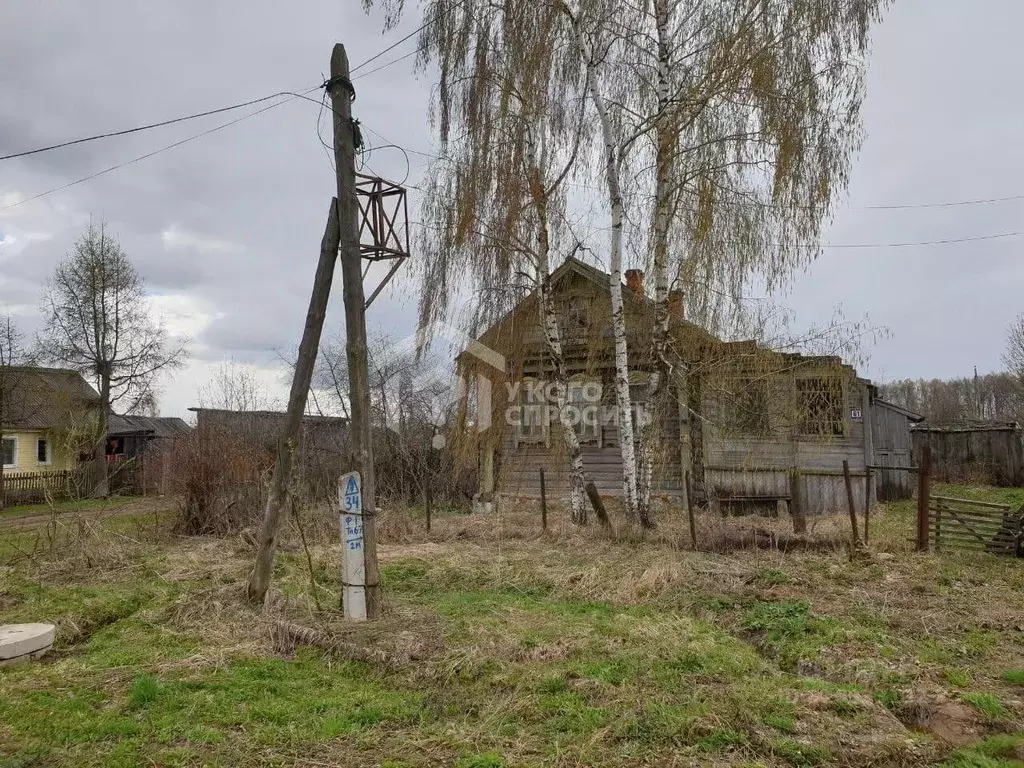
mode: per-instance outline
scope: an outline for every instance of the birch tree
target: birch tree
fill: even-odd
[[[625,243],[624,218],[645,219],[655,287],[648,402],[660,398],[681,350],[669,350],[669,274],[676,268],[691,317],[713,329],[726,312],[735,311],[744,288],[756,280],[771,291],[817,255],[820,232],[848,179],[851,158],[860,142],[860,112],[871,23],[878,22],[887,0],[540,0],[435,0],[426,6],[422,49],[440,63],[439,122],[443,141],[452,125],[453,105],[469,116],[468,142],[488,145],[491,108],[508,109],[508,100],[488,101],[486,84],[516,70],[499,67],[501,60],[531,72],[523,91],[558,95],[523,115],[540,126],[573,99],[586,98],[595,130],[584,135],[584,149],[574,154],[573,178],[600,182],[606,193],[616,392],[623,461],[623,490],[628,514],[642,523],[649,523],[650,444],[655,434],[642,427],[639,477],[635,450],[629,388],[631,367],[626,341],[621,279],[624,252],[646,250],[638,243]],[[464,180],[445,191],[457,200],[467,186]],[[468,185],[479,196],[494,194],[491,187]],[[474,218],[454,214],[462,232]],[[551,132],[552,142],[568,142],[567,132]],[[389,18],[401,11],[401,2],[389,3]],[[516,249],[508,236],[503,245]]]
[[[859,144],[869,26],[879,18],[888,0],[841,0],[811,4],[796,0],[650,0],[641,13],[607,13],[605,68],[609,101],[619,110],[628,131],[650,131],[635,153],[634,195],[648,198],[649,244],[654,276],[654,320],[648,402],[657,403],[672,372],[669,354],[669,275],[673,265],[682,275],[682,287],[694,316],[710,329],[720,322],[722,310],[735,310],[748,282],[758,278],[771,290],[816,256],[821,229],[847,183],[851,159]],[[651,426],[641,430],[639,516],[645,519],[649,502]]]
[[[44,358],[77,371],[96,382],[100,398],[94,441],[94,457],[97,467],[97,495],[107,495],[105,444],[109,417],[116,403],[127,413],[153,402],[155,379],[159,372],[182,366],[185,354],[184,343],[173,343],[164,327],[152,314],[143,281],[120,244],[102,224],[91,224],[75,243],[71,252],[57,267],[44,291],[41,308],[45,324],[39,340],[40,352]]]
[[[580,446],[568,400],[568,374],[551,281],[552,268],[575,246],[567,224],[564,182],[573,169],[585,134],[583,98],[563,71],[575,65],[564,49],[550,44],[550,31],[561,26],[559,7],[543,3],[514,3],[496,15],[482,3],[436,0],[426,12],[438,21],[425,29],[422,43],[427,56],[436,57],[442,72],[435,117],[446,158],[434,167],[425,209],[425,263],[420,323],[423,328],[448,317],[449,301],[458,287],[458,275],[468,275],[469,289],[478,295],[470,326],[484,327],[532,290],[554,384],[555,404],[570,465],[571,519],[579,525],[588,522],[583,493],[586,479]]]

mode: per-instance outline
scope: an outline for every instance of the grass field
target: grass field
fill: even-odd
[[[175,538],[149,517],[64,525],[52,548],[1,548],[0,622],[48,620],[58,623],[58,646],[46,662],[0,670],[0,766],[179,765],[557,766],[883,766],[947,765],[958,768],[1024,765],[1024,561],[952,553],[919,555],[912,552],[913,504],[902,502],[876,514],[870,556],[853,560],[828,543],[840,537],[844,520],[816,521],[818,548],[787,554],[769,548],[699,553],[685,550],[682,521],[664,519],[655,535],[611,537],[595,530],[575,532],[559,520],[543,535],[532,510],[508,510],[500,520],[442,516],[428,538],[419,522],[395,515],[382,521],[382,573],[388,615],[376,625],[347,626],[336,612],[339,553],[335,546],[289,547],[278,558],[274,594],[262,610],[246,606],[240,596],[253,553],[244,536],[229,540]],[[275,647],[270,630],[281,617],[345,640],[341,652]],[[945,488],[944,493],[1021,503],[1024,493],[991,489]],[[365,663],[343,648],[383,650],[387,662]],[[780,524],[746,519],[728,523],[743,528]]]

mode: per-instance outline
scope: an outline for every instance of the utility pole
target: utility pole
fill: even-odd
[[[355,156],[358,128],[351,115],[351,104],[355,96],[349,73],[349,63],[344,46],[339,43],[333,47],[330,66],[330,78],[326,86],[332,103],[338,213],[340,224],[340,256],[346,324],[346,346],[350,385],[349,393],[351,418],[350,441],[355,468],[361,475],[366,614],[370,621],[380,616],[379,570],[377,561],[375,519],[375,478],[373,457],[365,318],[365,301],[359,240],[359,211],[356,191]]]

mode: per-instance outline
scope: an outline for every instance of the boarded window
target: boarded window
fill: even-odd
[[[13,437],[4,437],[0,443],[0,458],[2,458],[2,462],[5,467],[12,467],[16,464],[17,456],[17,439]]]
[[[560,332],[563,339],[567,341],[580,340],[586,337],[590,321],[590,299],[586,297],[579,297],[561,302],[557,310],[559,318]]]
[[[568,392],[568,402],[574,427],[580,442],[587,444],[600,444],[601,439],[602,386],[596,382],[574,381],[569,383]]]
[[[546,442],[548,434],[548,405],[545,398],[545,387],[544,382],[524,381],[519,392],[519,420],[516,426],[518,442],[529,443]]]
[[[800,434],[807,435],[839,436],[845,434],[844,406],[842,382],[839,378],[797,378],[797,401],[799,412]]]
[[[759,378],[740,377],[729,381],[717,395],[719,424],[727,432],[746,435],[763,435],[769,431],[768,399],[765,381]]]

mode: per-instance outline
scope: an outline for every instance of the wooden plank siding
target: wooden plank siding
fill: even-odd
[[[842,465],[846,461],[854,475],[853,491],[858,511],[864,509],[866,466],[874,461],[873,386],[837,357],[776,352],[749,341],[721,341],[686,319],[674,309],[670,329],[674,371],[670,401],[658,418],[657,454],[654,458],[652,493],[682,493],[685,472],[691,471],[696,495],[706,498],[763,497],[767,503],[790,498],[792,471],[799,470],[805,515],[847,511]],[[542,381],[552,376],[533,294],[480,336],[480,343],[504,356],[505,366],[499,372],[465,353],[459,357],[463,376],[489,378],[493,392],[491,430],[477,445],[482,452],[494,450],[494,492],[509,496],[537,496],[540,490],[539,469],[544,466],[549,495],[564,498],[568,490],[569,464],[560,424],[553,418],[543,443],[518,443],[515,426],[507,425],[508,387],[529,377]],[[613,354],[607,275],[571,258],[552,274],[553,296],[560,313],[567,374],[602,383],[604,403],[614,411]],[[623,288],[630,370],[642,376],[652,368],[650,330],[654,305],[645,295]],[[622,494],[622,467],[617,427],[604,424],[599,445],[583,446],[584,469],[603,495]],[[879,438],[883,446],[900,426],[897,418],[890,424],[883,418]]]

